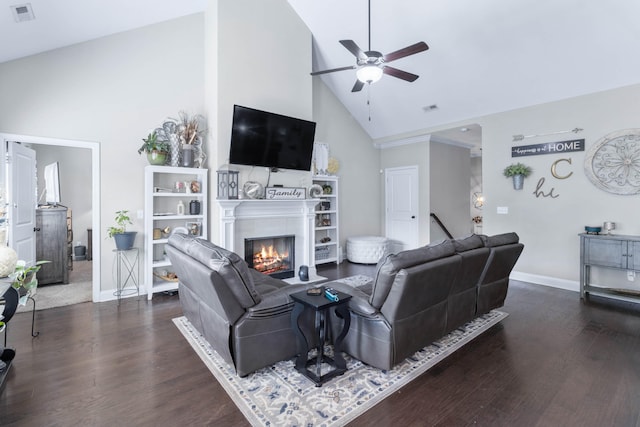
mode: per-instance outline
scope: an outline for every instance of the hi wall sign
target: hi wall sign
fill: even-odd
[[[516,146],[512,147],[512,157],[519,157],[549,154],[559,154],[563,153],[585,151],[585,139],[577,139],[574,140],[555,142],[521,146]]]

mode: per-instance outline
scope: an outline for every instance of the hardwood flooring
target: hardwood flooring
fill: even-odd
[[[636,426],[640,423],[640,314],[636,305],[599,301],[581,303],[577,293],[512,281],[504,311],[510,314],[505,320],[351,423],[357,426]],[[0,397],[0,426],[243,426],[249,424],[170,320],[182,313],[177,296],[157,295],[150,303],[144,298],[97,304],[87,303],[39,311],[36,316],[40,337],[30,338],[30,313],[15,314],[8,331],[8,346],[16,348],[17,354],[4,391]],[[372,274],[374,267],[347,263],[323,268],[321,274],[333,278],[356,274]]]

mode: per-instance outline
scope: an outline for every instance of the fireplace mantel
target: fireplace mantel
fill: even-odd
[[[317,199],[291,200],[272,200],[237,199],[233,200],[216,200],[219,206],[220,214],[220,245],[227,249],[240,254],[244,254],[244,237],[260,237],[254,234],[247,236],[246,227],[255,230],[262,230],[262,225],[267,224],[262,235],[288,234],[295,227],[296,243],[295,271],[298,272],[300,265],[307,265],[309,269],[309,274],[312,281],[317,277],[315,265],[315,243],[314,239],[315,207],[321,201]],[[244,223],[244,232],[241,227]]]

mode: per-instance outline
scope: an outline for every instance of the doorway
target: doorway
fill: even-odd
[[[94,258],[99,262],[93,263],[91,275],[92,285],[92,302],[99,302],[101,285],[100,282],[100,241],[101,237],[100,226],[100,191],[99,144],[95,142],[38,137],[23,135],[0,133],[0,139],[2,142],[0,149],[0,155],[4,158],[6,154],[5,152],[8,142],[19,142],[26,145],[43,145],[47,146],[89,149],[91,161],[91,185],[92,189],[91,202],[91,219],[92,235],[89,243],[87,239],[87,244],[91,245]],[[5,162],[0,162],[0,178],[3,188],[11,184],[7,175]],[[6,201],[10,203],[14,202],[10,200]]]
[[[416,248],[419,244],[419,233],[418,166],[405,166],[407,167],[389,168],[385,169],[385,236],[391,240],[393,246],[392,250],[397,251]]]

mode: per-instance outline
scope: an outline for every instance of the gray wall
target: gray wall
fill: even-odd
[[[471,223],[469,215],[470,207],[469,193],[470,189],[470,149],[434,142],[430,143],[430,174],[431,178],[430,195],[430,212],[435,213],[454,237],[461,237],[469,234],[471,230]],[[431,230],[431,241],[446,238],[446,234],[442,234],[441,228],[432,223]]]
[[[115,210],[127,209],[134,213],[144,208],[143,187],[145,158],[137,153],[142,138],[170,116],[174,117],[181,110],[203,112],[204,76],[204,25],[203,13],[190,16],[0,64],[0,132],[99,142],[100,146],[101,194],[101,233],[112,224]],[[101,287],[106,296],[115,288],[111,268],[113,261],[113,241],[101,238]],[[130,230],[142,232],[143,221],[136,219]],[[135,245],[143,247],[143,236],[140,232]]]
[[[418,190],[419,194],[418,225],[419,232],[418,245],[426,245],[431,241],[430,232],[430,188],[431,184],[430,163],[430,143],[427,135],[424,142],[415,143],[407,145],[386,148],[380,149],[380,164],[381,170],[405,166],[417,166],[418,170]],[[385,189],[384,180],[384,176],[380,177],[382,197],[379,210],[380,209],[382,221],[384,221],[385,206],[384,195]],[[384,231],[384,223],[381,231]]]
[[[523,191],[514,191],[511,182],[502,175],[502,170],[514,161],[511,157],[511,146],[560,141],[584,137],[587,151],[601,138],[613,131],[639,127],[640,107],[640,84],[626,87],[493,115],[482,118],[483,140],[483,179],[486,198],[484,231],[488,234],[510,231],[517,231],[525,245],[525,249],[515,269],[520,278],[544,284],[576,289],[579,278],[579,233],[584,231],[584,225],[600,225],[605,221],[614,221],[617,225],[616,234],[640,235],[640,222],[637,217],[639,202],[638,195],[620,196],[600,190],[590,182],[584,172],[585,152],[533,156],[516,159],[533,167],[533,174],[526,178]],[[604,276],[594,273],[595,282],[630,286],[640,288],[638,279],[634,282],[627,282],[624,272]],[[570,158],[573,164],[563,167],[563,173],[574,172],[570,178],[561,180],[553,178],[550,172],[551,164],[561,158]],[[540,135],[577,128],[585,129],[578,134],[554,135],[528,139],[517,144],[512,142],[512,135]],[[547,194],[553,187],[557,198],[536,197],[533,193],[540,178],[546,179],[543,189]],[[497,206],[509,208],[509,215],[496,214]]]
[[[345,240],[350,237],[364,235],[382,235],[384,231],[380,209],[382,194],[379,168],[380,160],[379,151],[373,145],[371,139],[333,94],[320,78],[315,78],[314,83],[313,101],[314,109],[313,119],[317,122],[316,140],[329,144],[330,156],[336,158],[340,164],[338,175],[340,179],[339,187],[340,227],[341,247],[346,251]]]

